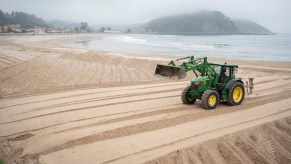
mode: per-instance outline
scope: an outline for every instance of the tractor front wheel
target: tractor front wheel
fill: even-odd
[[[235,82],[235,84],[234,82],[230,88],[229,87],[228,96],[228,104],[232,106],[236,105],[240,105],[243,101],[244,100],[245,92],[244,85],[240,82]]]
[[[216,108],[219,102],[219,96],[217,92],[218,91],[212,90],[206,90],[203,94],[201,99],[201,103],[203,107],[203,108],[208,109],[212,109]]]
[[[189,94],[190,90],[191,92],[191,88],[192,87],[188,86],[182,91],[181,98],[182,102],[185,104],[192,104],[196,102],[196,100],[194,96]]]

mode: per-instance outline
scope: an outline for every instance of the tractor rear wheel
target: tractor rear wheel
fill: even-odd
[[[201,99],[201,103],[203,107],[203,108],[208,109],[212,109],[216,108],[219,102],[219,96],[217,92],[218,91],[212,90],[206,90],[203,94]]]
[[[230,88],[229,87],[228,96],[228,104],[232,106],[236,105],[240,105],[243,101],[244,100],[245,92],[244,85],[240,82],[235,82],[235,84],[234,82]]]
[[[194,96],[189,94],[190,90],[191,92],[191,88],[192,87],[188,86],[182,91],[181,98],[182,102],[185,104],[192,104],[196,102],[196,100]]]

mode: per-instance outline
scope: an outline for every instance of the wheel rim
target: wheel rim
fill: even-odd
[[[216,102],[216,96],[215,95],[211,95],[208,99],[208,103],[210,106],[214,106]]]
[[[233,93],[233,99],[235,103],[236,101],[236,103],[240,102],[243,96],[243,91],[241,87],[236,87]]]

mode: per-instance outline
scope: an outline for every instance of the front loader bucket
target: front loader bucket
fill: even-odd
[[[183,68],[179,67],[172,66],[166,65],[160,65],[158,63],[155,71],[155,74],[158,75],[169,77],[178,77],[178,79],[182,79],[186,77],[187,76],[186,72]]]

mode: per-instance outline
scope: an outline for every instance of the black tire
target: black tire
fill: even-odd
[[[206,90],[203,94],[201,99],[201,103],[204,109],[212,109],[216,108],[219,102],[219,96],[217,92],[218,91],[212,90]]]
[[[243,102],[245,96],[245,92],[244,85],[240,82],[237,82],[233,83],[229,89],[228,94],[228,104],[232,106],[239,105]]]
[[[189,91],[191,90],[191,86],[187,86],[182,92],[181,97],[181,99],[184,104],[192,104],[196,102],[196,100],[193,96],[193,98],[189,96]]]

